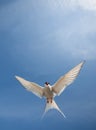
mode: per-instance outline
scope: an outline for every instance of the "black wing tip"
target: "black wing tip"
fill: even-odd
[[[83,64],[87,61],[85,60],[81,61],[83,62]]]
[[[83,60],[81,63],[83,68],[84,63],[85,65],[86,60]]]

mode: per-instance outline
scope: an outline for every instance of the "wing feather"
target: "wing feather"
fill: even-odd
[[[18,76],[15,76],[18,81],[29,91],[30,91],[36,95],[37,96],[41,98],[43,95],[43,87],[42,87],[37,84],[33,82],[28,81]]]
[[[84,63],[84,61],[82,62],[76,66],[66,74],[64,76],[60,77],[60,79],[54,84],[52,88],[53,92],[54,92],[58,95],[60,95],[68,85],[69,85],[75,80],[79,73]]]

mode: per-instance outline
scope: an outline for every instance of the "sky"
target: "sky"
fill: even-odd
[[[36,130],[50,130],[57,129],[62,130],[66,129],[67,130],[86,130],[96,130],[96,72],[96,31],[96,0],[26,0],[0,0],[0,129],[5,130],[18,130],[16,129],[24,130],[28,129],[29,130],[35,129]],[[45,81],[51,82],[49,84],[54,84],[58,79],[62,75],[63,75],[83,60],[87,60],[86,61],[79,75],[73,84],[68,87],[60,96],[55,98],[55,101],[66,116],[66,120],[55,110],[51,110],[48,112],[43,120],[41,120],[42,115],[44,111],[45,103],[45,99],[40,99],[33,94],[25,90],[17,81],[14,76],[17,75],[22,77],[30,81],[35,82],[43,86]]]

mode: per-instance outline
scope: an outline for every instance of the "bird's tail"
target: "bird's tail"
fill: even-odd
[[[66,116],[64,114],[57,105],[55,101],[53,99],[51,102],[47,102],[45,108],[45,110],[43,114],[42,118],[45,116],[46,112],[47,112],[51,109],[55,109],[59,111],[64,118],[66,118]]]

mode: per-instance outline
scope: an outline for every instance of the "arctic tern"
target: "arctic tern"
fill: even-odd
[[[32,93],[41,98],[44,97],[46,98],[46,105],[45,110],[43,116],[44,118],[45,113],[51,109],[55,109],[59,111],[63,116],[64,118],[65,116],[64,114],[57,105],[55,101],[54,102],[54,97],[57,96],[58,96],[64,91],[67,86],[68,86],[75,80],[79,73],[85,61],[82,62],[76,66],[67,73],[59,78],[60,79],[55,82],[57,83],[55,83],[51,86],[49,82],[45,82],[44,87],[41,86],[33,82],[28,81],[18,76],[15,76],[18,81],[28,90],[32,92]]]

